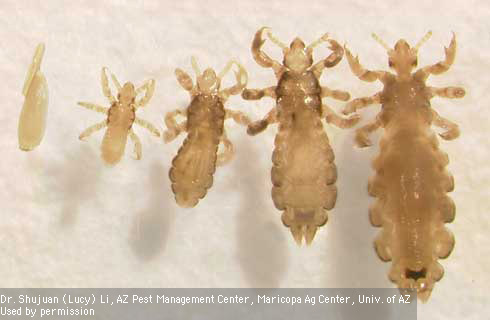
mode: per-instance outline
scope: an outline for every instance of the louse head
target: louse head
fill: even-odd
[[[410,47],[407,41],[403,39],[399,39],[392,50],[384,41],[380,39],[377,35],[373,34],[373,38],[383,46],[387,51],[389,56],[388,63],[390,68],[394,69],[399,76],[406,76],[411,74],[413,68],[417,67],[418,60],[417,58],[418,54],[418,50],[422,44],[428,40],[432,34],[430,30],[414,47]]]
[[[197,84],[199,88],[200,91],[206,94],[210,94],[211,93],[219,88],[219,83],[218,78],[214,70],[210,68],[207,68],[201,75],[197,77]]]
[[[124,105],[130,104],[134,103],[136,97],[136,93],[135,88],[133,84],[129,82],[126,82],[121,89],[118,94],[118,100]]]
[[[311,50],[305,46],[304,42],[299,38],[295,38],[291,43],[289,48],[286,46],[283,50],[284,55],[283,64],[290,70],[298,72],[302,72],[308,69],[312,65],[313,61],[312,57]]]
[[[211,68],[207,68],[204,72],[201,73],[196,59],[193,55],[191,58],[191,63],[197,78],[197,84],[199,91],[205,94],[210,94],[218,90],[220,86],[220,80],[217,76],[215,71]]]

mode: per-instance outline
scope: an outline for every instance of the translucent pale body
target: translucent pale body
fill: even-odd
[[[103,114],[106,116],[106,120],[91,126],[86,129],[80,134],[79,139],[83,140],[95,132],[102,129],[107,128],[101,145],[101,156],[105,163],[109,165],[114,165],[118,163],[124,154],[128,138],[129,137],[134,144],[134,151],[135,159],[139,160],[142,156],[142,148],[140,139],[133,130],[133,124],[137,124],[146,129],[157,137],[161,137],[158,129],[148,121],[136,117],[136,112],[138,108],[143,107],[149,102],[154,92],[155,81],[151,79],[146,81],[141,87],[135,88],[131,82],[126,82],[122,87],[114,74],[111,74],[112,81],[118,91],[117,100],[112,94],[108,84],[108,80],[106,72],[107,68],[103,67],[101,74],[101,79],[102,91],[112,105],[108,108],[93,103],[85,102],[79,102],[78,105]],[[138,94],[145,92],[143,98],[137,99]]]

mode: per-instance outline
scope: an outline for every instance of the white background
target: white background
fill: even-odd
[[[488,78],[490,45],[489,28],[490,6],[487,1],[415,1],[393,5],[391,1],[307,1],[303,2],[269,1],[24,1],[2,0],[0,4],[0,95],[2,103],[0,122],[2,130],[0,172],[0,287],[392,287],[386,275],[390,264],[379,261],[371,245],[378,230],[368,223],[368,206],[373,200],[366,193],[367,180],[373,173],[369,164],[378,151],[378,146],[360,150],[353,146],[353,131],[327,127],[338,165],[338,200],[327,225],[319,231],[311,247],[297,247],[270,199],[270,161],[277,126],[256,137],[247,137],[244,128],[228,120],[226,130],[236,149],[236,158],[228,165],[217,170],[213,187],[195,209],[181,209],[175,204],[167,175],[171,162],[182,141],[183,135],[167,146],[143,129],[135,128],[143,143],[143,160],[132,160],[132,144],[128,144],[125,156],[116,167],[105,167],[100,158],[101,131],[82,143],[77,137],[84,128],[103,120],[102,115],[75,105],[79,100],[108,105],[100,86],[100,68],[106,65],[122,82],[131,81],[138,85],[153,77],[157,84],[153,100],[137,115],[163,128],[162,116],[168,111],[188,105],[188,95],[178,84],[173,73],[177,66],[191,73],[190,56],[195,55],[203,69],[209,66],[220,70],[231,57],[240,60],[249,71],[249,88],[275,85],[272,71],[257,66],[249,51],[255,31],[266,24],[286,44],[299,35],[308,45],[326,32],[358,54],[364,66],[373,69],[387,69],[387,52],[369,36],[374,31],[391,46],[401,37],[413,45],[430,29],[434,35],[419,51],[419,66],[435,63],[444,57],[443,47],[449,45],[452,30],[457,33],[458,51],[454,66],[444,75],[430,77],[428,83],[437,86],[464,86],[468,95],[462,100],[432,99],[432,105],[442,115],[460,124],[461,138],[440,145],[450,156],[449,170],[455,177],[456,189],[451,195],[457,206],[456,221],[449,226],[456,236],[456,246],[450,257],[442,262],[446,271],[427,304],[419,306],[419,319],[483,319],[488,312],[490,275],[489,201],[489,149],[488,131],[490,106]],[[18,150],[17,129],[23,98],[21,90],[35,47],[42,40],[47,48],[42,66],[48,82],[50,99],[47,131],[41,146],[29,153]],[[382,85],[362,82],[353,76],[345,60],[335,68],[324,71],[321,84],[350,92],[354,98],[378,92]],[[245,101],[233,96],[227,106],[259,119],[272,107],[272,100]],[[267,42],[264,50],[281,60],[281,50]],[[379,106],[364,110],[362,124],[374,117]],[[323,46],[313,54],[317,60],[330,52]],[[326,98],[325,102],[339,110],[343,104]],[[230,85],[234,77],[230,73],[224,84]],[[373,136],[376,145],[380,135]]]

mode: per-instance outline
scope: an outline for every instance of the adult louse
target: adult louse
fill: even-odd
[[[48,101],[48,89],[47,82],[43,74],[40,70],[40,66],[45,52],[45,45],[41,42],[37,47],[31,64],[28,71],[22,93],[25,97],[24,104],[20,115],[18,129],[18,136],[19,148],[24,151],[29,151],[38,146],[41,142],[45,132]]]
[[[388,51],[389,65],[396,73],[365,70],[346,48],[346,54],[351,70],[359,79],[369,82],[380,80],[384,86],[383,90],[370,97],[356,99],[347,104],[343,112],[347,114],[375,103],[380,103],[383,107],[374,121],[358,129],[356,133],[356,143],[362,147],[371,145],[368,135],[381,127],[385,129],[384,134],[380,142],[380,154],[372,163],[377,175],[369,181],[368,193],[378,199],[370,209],[370,219],[373,226],[382,227],[382,231],[375,241],[375,250],[382,261],[393,261],[388,277],[401,289],[405,288],[416,289],[420,300],[427,301],[435,283],[442,278],[444,270],[437,260],[448,257],[454,247],[454,236],[443,224],[452,222],[455,216],[455,204],[446,194],[454,189],[453,177],[445,170],[448,160],[447,155],[438,149],[438,139],[430,127],[433,125],[448,130],[439,135],[446,140],[455,139],[459,134],[458,125],[442,117],[430,106],[430,99],[436,96],[447,98],[462,98],[465,94],[464,88],[455,87],[438,88],[426,86],[427,76],[445,73],[454,62],[456,50],[456,41],[454,33],[449,48],[445,48],[445,60],[412,72],[417,65],[417,55],[419,47],[431,36],[430,32],[413,48],[404,40],[398,40],[393,50],[374,34],[373,36]]]
[[[271,176],[273,185],[272,198],[277,209],[283,211],[282,223],[289,228],[296,242],[301,245],[304,237],[306,244],[311,243],[318,228],[328,222],[327,210],[331,210],[335,205],[337,194],[336,186],[337,172],[334,162],[334,154],[322,124],[322,119],[341,128],[349,128],[359,121],[358,115],[345,120],[340,117],[328,106],[322,103],[322,98],[329,97],[346,102],[350,97],[348,92],[337,90],[332,90],[319,84],[319,79],[324,69],[333,67],[339,63],[343,56],[343,48],[336,42],[325,35],[307,47],[300,38],[294,39],[288,47],[272,36],[268,28],[262,28],[256,32],[252,45],[252,53],[255,60],[260,66],[273,69],[278,81],[277,85],[263,89],[245,89],[241,96],[248,100],[257,100],[267,96],[276,100],[276,105],[265,118],[249,125],[247,132],[252,136],[262,131],[270,124],[279,122],[279,131],[275,139],[275,149],[272,157],[273,165]],[[271,41],[282,49],[284,57],[282,64],[270,58],[261,48],[265,41],[263,37],[265,32]],[[313,65],[312,50],[322,42],[329,42],[332,53],[325,59]]]
[[[140,140],[132,129],[133,123],[135,123],[150,131],[155,137],[160,137],[160,132],[156,127],[147,121],[136,117],[136,112],[138,108],[143,107],[147,104],[153,95],[155,84],[155,80],[148,80],[140,87],[137,90],[131,82],[126,82],[122,87],[113,73],[111,76],[114,86],[118,89],[117,99],[113,96],[109,87],[108,80],[106,73],[107,68],[102,68],[101,75],[101,84],[103,93],[108,99],[111,105],[109,108],[86,102],[78,102],[78,105],[97,112],[102,113],[108,117],[105,120],[89,127],[80,134],[79,139],[84,140],[93,133],[107,127],[101,146],[101,154],[104,161],[110,165],[114,165],[120,161],[125,149],[128,135],[134,144],[135,156],[137,160],[141,159],[142,152]],[[135,99],[142,92],[146,93],[139,101]]]
[[[224,119],[233,118],[238,124],[247,125],[251,122],[243,113],[223,108],[230,95],[239,95],[247,83],[247,72],[237,61],[230,61],[218,75],[210,67],[201,73],[194,56],[190,62],[196,74],[196,84],[194,85],[190,76],[181,69],[176,69],[175,73],[179,84],[191,95],[191,104],[184,110],[178,109],[172,112],[166,113],[165,122],[168,129],[164,134],[164,140],[167,144],[183,132],[187,132],[187,137],[173,160],[169,175],[177,204],[188,208],[196,206],[199,200],[203,198],[213,183],[213,177],[216,167],[224,164],[231,160],[233,153],[233,145],[226,135],[224,128]],[[234,86],[220,90],[222,77],[232,68],[233,64],[237,65],[239,70],[235,73],[237,82]],[[178,115],[185,117],[186,121],[178,124],[174,118]],[[224,146],[224,151],[218,155],[218,147],[221,142]]]

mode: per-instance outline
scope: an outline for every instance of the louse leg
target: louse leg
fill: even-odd
[[[86,129],[79,135],[79,139],[82,140],[86,139],[89,136],[95,132],[104,128],[107,126],[107,120],[105,120],[101,122],[91,126]]]
[[[458,137],[460,132],[459,133],[459,128],[457,124],[449,120],[442,117],[434,110],[432,110],[433,116],[433,125],[444,129],[448,129],[443,133],[438,135],[445,140],[452,140]]]
[[[381,71],[371,71],[364,68],[362,66],[359,61],[358,57],[357,55],[355,59],[350,51],[345,47],[344,47],[347,59],[350,67],[355,76],[356,76],[361,80],[368,82],[372,82],[374,81],[383,79],[386,73],[387,72]]]
[[[144,128],[150,131],[154,136],[159,137],[160,137],[160,133],[159,131],[154,125],[147,121],[136,117],[134,122]]]
[[[106,67],[103,67],[101,73],[101,84],[103,93],[108,99],[110,101],[111,105],[116,102],[116,100],[112,94],[110,89],[109,86],[107,75],[106,73],[107,69]]]
[[[339,90],[332,90],[327,87],[323,87],[322,85],[321,90],[321,96],[322,98],[327,97],[331,97],[331,98],[343,101],[347,101],[350,99],[350,95],[348,92]]]
[[[265,96],[275,99],[276,99],[276,94],[275,89],[276,91],[276,86],[272,86],[264,89],[244,89],[242,93],[242,98],[246,100],[258,100]]]
[[[345,115],[355,112],[359,109],[369,106],[373,104],[377,104],[381,103],[381,92],[379,92],[374,95],[370,97],[357,98],[348,103],[341,112]]]
[[[163,139],[165,143],[168,143],[175,139],[176,137],[187,130],[187,122],[185,121],[176,126],[175,128],[171,129],[168,130],[163,133]]]
[[[343,118],[339,116],[328,106],[324,104],[322,106],[322,117],[326,118],[327,123],[331,123],[336,126],[343,129],[352,127],[353,126],[360,120],[360,116],[356,114],[348,118]]]
[[[274,108],[266,115],[266,117],[261,120],[255,121],[248,125],[247,132],[250,135],[255,135],[263,131],[267,128],[268,125],[275,123],[278,121],[277,116],[277,110],[278,109]]]
[[[131,128],[129,131],[129,135],[134,144],[134,155],[136,160],[140,160],[142,156],[142,147],[141,142],[139,138],[134,132]]]
[[[182,87],[191,94],[191,96],[195,95],[197,92],[197,88],[195,87],[191,78],[187,73],[182,70],[178,68],[175,71],[175,75],[177,79],[177,80]]]
[[[181,110],[177,109],[177,110],[170,112],[168,112],[165,116],[165,123],[168,129],[168,130],[163,133],[163,139],[166,144],[176,138],[179,134],[185,131],[187,127],[187,123],[185,122],[178,124],[177,123],[175,119],[176,116],[179,115],[186,117],[186,111]]]
[[[109,113],[108,112],[109,108],[103,107],[92,103],[84,102],[78,102],[77,104],[83,107],[93,111],[105,114]]]
[[[367,137],[376,130],[380,128],[382,124],[380,120],[376,118],[376,120],[356,130],[355,142],[358,147],[367,147],[372,145],[372,141]]]
[[[135,103],[136,107],[136,108],[143,107],[147,104],[152,97],[154,92],[155,86],[155,80],[151,79],[146,81],[143,85],[136,90],[136,95],[140,94],[141,92],[145,91],[145,96]]]
[[[464,88],[458,87],[447,87],[441,88],[429,87],[431,94],[432,97],[436,96],[445,98],[454,99],[462,98],[465,96],[465,92]]]
[[[167,113],[164,120],[167,127],[167,128],[172,129],[176,127],[177,125],[177,121],[176,123],[175,117],[179,115],[186,118],[187,114],[185,110],[177,109],[175,110]]]
[[[344,54],[344,50],[340,44],[336,41],[332,39],[328,40],[326,39],[323,41],[328,41],[330,44],[329,49],[333,51],[327,58],[315,64],[311,69],[316,77],[319,78],[325,68],[331,68],[337,65],[342,59]]]
[[[231,118],[236,122],[239,124],[248,126],[251,122],[251,121],[244,113],[227,109],[224,111],[226,112],[225,119]]]
[[[219,92],[220,97],[225,101],[231,95],[236,95],[240,93],[246,87],[248,80],[248,75],[244,67],[236,61],[232,60],[227,65],[220,73],[218,77],[218,81],[221,82],[221,80],[224,76],[230,69],[233,64],[237,65],[239,69],[238,72],[235,72],[236,83],[234,86],[224,89]]]
[[[234,153],[234,149],[233,145],[229,139],[227,137],[225,132],[223,132],[223,134],[220,139],[220,142],[223,143],[224,149],[221,153],[217,155],[217,159],[216,164],[217,166],[221,166],[229,162],[233,157]]]
[[[438,75],[443,73],[449,70],[450,67],[453,63],[455,59],[456,51],[456,37],[454,32],[453,31],[453,35],[449,48],[445,47],[445,60],[437,63],[433,65],[428,66],[421,69],[423,73],[424,73],[428,76],[429,74]]]
[[[263,38],[264,31],[266,33],[273,43],[280,46],[283,51],[286,46],[281,43],[270,33],[270,29],[266,27],[263,27],[256,32],[252,45],[252,52],[254,60],[261,66],[265,68],[272,68],[277,78],[279,79],[281,74],[286,69],[283,65],[269,57],[268,55],[261,50],[261,48],[265,41]]]

